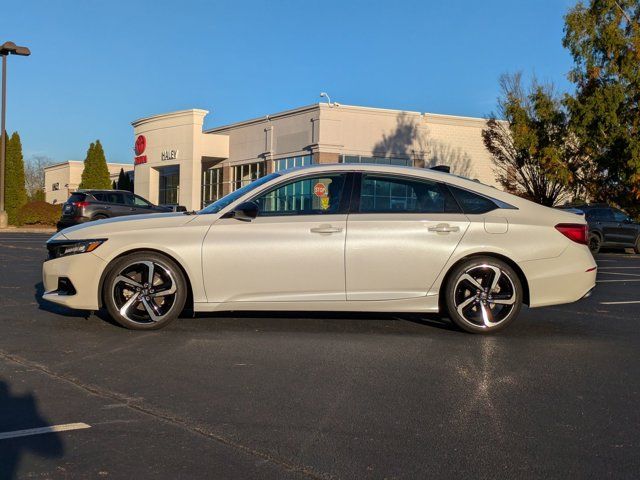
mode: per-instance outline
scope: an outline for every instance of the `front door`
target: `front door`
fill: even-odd
[[[206,292],[209,302],[274,302],[345,301],[345,281],[344,254],[347,218],[346,203],[350,174],[325,173],[284,182],[253,199],[259,206],[258,217],[249,222],[233,218],[222,218],[214,223],[206,236],[203,247],[203,267]]]
[[[468,228],[469,220],[461,213],[457,204],[446,187],[435,182],[427,180],[379,174],[363,174],[360,183],[359,205],[356,212],[350,214],[348,222],[346,254],[347,300],[389,300],[425,296]]]

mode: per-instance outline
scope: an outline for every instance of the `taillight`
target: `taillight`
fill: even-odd
[[[77,207],[84,207],[89,206],[89,202],[85,201],[82,201],[78,202],[74,202],[73,205]]]
[[[588,243],[588,226],[584,224],[576,224],[562,223],[555,226],[557,230],[571,240],[577,243],[587,245]]]

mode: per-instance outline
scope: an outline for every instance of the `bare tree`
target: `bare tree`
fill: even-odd
[[[43,155],[32,155],[25,163],[25,180],[27,195],[31,198],[37,196],[39,191],[44,193],[45,186],[44,169],[48,166],[52,165],[55,162],[50,157]]]

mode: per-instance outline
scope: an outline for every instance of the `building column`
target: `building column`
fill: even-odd
[[[340,158],[340,154],[336,153],[322,152],[318,151],[313,153],[313,164],[334,164],[339,163]]]

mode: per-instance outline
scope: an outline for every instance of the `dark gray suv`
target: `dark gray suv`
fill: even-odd
[[[586,205],[574,205],[570,207],[560,207],[578,213],[583,213],[588,224],[589,230],[589,247],[592,253],[597,253],[602,247],[625,248],[633,248],[636,254],[640,253],[640,224],[634,221],[624,212],[618,209],[605,204],[590,204]]]
[[[175,211],[175,208],[168,206],[155,206],[143,198],[128,191],[118,190],[79,190],[71,195],[63,207],[62,216],[57,225],[58,231],[77,224],[100,219],[121,216]]]

